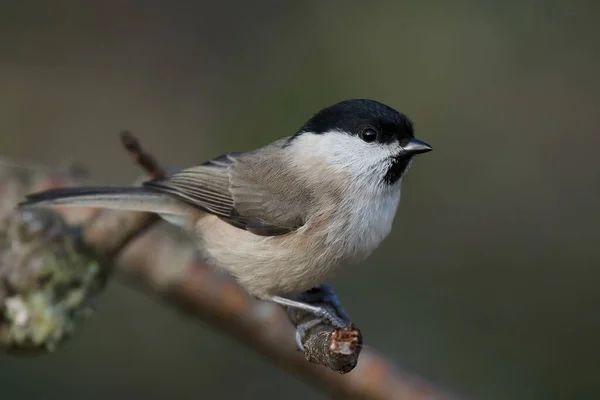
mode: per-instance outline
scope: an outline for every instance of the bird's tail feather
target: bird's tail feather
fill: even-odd
[[[28,195],[18,207],[37,207],[60,206],[88,207],[126,210],[148,212],[173,215],[184,214],[189,211],[189,207],[171,196],[145,187],[67,187],[48,190]]]

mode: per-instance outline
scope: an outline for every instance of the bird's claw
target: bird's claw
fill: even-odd
[[[324,322],[340,330],[347,328],[351,322],[348,315],[341,305],[332,288],[327,285],[321,285],[298,295],[294,300],[277,296],[272,297],[271,301],[288,308],[288,313],[293,310],[300,311],[315,317],[296,325],[296,343],[299,350],[304,352],[304,348],[303,341],[308,331],[314,327]]]

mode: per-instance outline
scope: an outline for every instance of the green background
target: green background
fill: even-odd
[[[345,98],[366,97],[380,100],[408,114],[414,120],[417,136],[436,150],[418,159],[403,183],[403,197],[392,235],[364,265],[344,272],[332,282],[369,344],[412,371],[472,399],[595,399],[600,397],[599,213],[600,187],[598,109],[600,102],[599,3],[546,1],[363,2],[351,1],[309,2],[23,1],[0,1],[0,155],[54,166],[68,159],[84,161],[98,182],[126,184],[140,175],[118,143],[118,130],[130,128],[163,163],[188,166],[228,151],[251,149],[292,133],[316,110]],[[104,295],[96,316],[81,327],[75,338],[55,354],[31,359],[0,355],[0,395],[2,399],[207,398],[326,398],[216,331],[115,282]]]

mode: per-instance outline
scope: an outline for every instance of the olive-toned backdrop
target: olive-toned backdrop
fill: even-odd
[[[600,36],[597,25],[600,6],[591,1],[522,1],[290,2],[39,1],[19,2],[0,0],[0,155],[54,166],[68,159],[84,161],[98,182],[125,184],[140,175],[118,144],[117,131],[129,127],[163,163],[187,166],[228,151],[250,149],[294,132],[312,112],[344,98],[366,97],[384,101],[413,118],[418,137],[434,145],[434,151],[418,159],[406,178],[394,232],[370,260],[331,281],[369,343],[405,367],[473,399],[594,399],[600,397],[600,296],[597,285],[600,279],[599,214],[600,186],[598,112],[600,101]],[[326,398],[219,333],[115,282],[108,289],[94,318],[84,324],[71,342],[54,354],[36,358],[0,357],[1,399],[63,398],[68,399],[143,398],[147,399]]]

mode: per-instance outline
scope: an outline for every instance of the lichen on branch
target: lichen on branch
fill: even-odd
[[[44,209],[31,209],[29,210],[15,210],[0,217],[0,347],[10,351],[24,351],[35,352],[52,351],[72,334],[78,322],[92,312],[94,303],[105,284],[109,268],[78,242],[78,235],[67,226],[60,215],[52,211]]]

